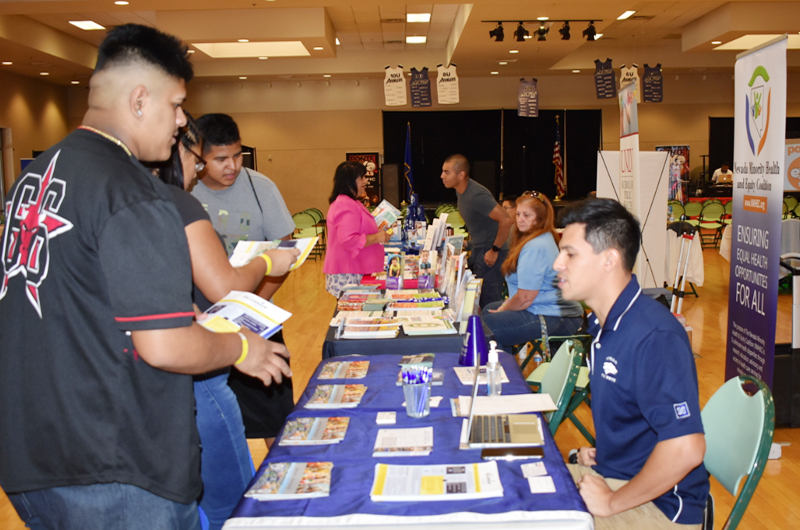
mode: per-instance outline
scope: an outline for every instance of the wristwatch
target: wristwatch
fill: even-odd
[[[491,250],[495,251],[495,252],[499,253],[501,249],[497,246],[493,244],[491,248]]]

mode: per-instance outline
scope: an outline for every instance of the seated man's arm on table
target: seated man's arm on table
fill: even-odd
[[[193,322],[192,325],[183,327],[132,331],[132,338],[137,352],[149,365],[166,371],[193,375],[204,373],[236,363],[243,351],[243,342],[238,333],[214,333]],[[248,354],[244,360],[236,366],[239,371],[260,379],[268,386],[272,381],[280,382],[284,376],[291,377],[292,373],[285,359],[289,354],[284,345],[265,340],[243,326],[240,331],[247,339]]]
[[[640,472],[617,491],[612,491],[603,479],[592,475],[583,476],[578,483],[579,490],[590,512],[595,516],[608,517],[628,510],[651,501],[673,488],[677,484],[690,472],[702,463],[705,452],[705,439],[703,434],[695,433],[661,441],[656,446]],[[582,448],[579,454],[579,461],[585,465],[594,460],[594,449]]]

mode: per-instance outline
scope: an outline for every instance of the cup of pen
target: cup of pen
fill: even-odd
[[[432,370],[430,367],[417,365],[409,365],[402,368],[403,389],[407,415],[413,418],[421,418],[430,415],[430,404],[432,377]]]

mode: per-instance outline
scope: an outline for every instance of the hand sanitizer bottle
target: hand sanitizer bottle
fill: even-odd
[[[488,361],[486,365],[487,387],[487,392],[489,396],[500,396],[502,381],[501,383],[502,374],[501,367],[498,358],[498,354],[495,341],[490,341],[490,350],[488,354]]]

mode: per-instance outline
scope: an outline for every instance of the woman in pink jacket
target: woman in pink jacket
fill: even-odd
[[[328,246],[323,270],[326,276],[326,290],[337,298],[346,284],[359,283],[363,275],[381,271],[384,263],[384,252],[383,245],[390,237],[384,230],[379,230],[373,216],[357,198],[365,194],[367,182],[365,166],[356,162],[347,161],[340,164],[335,171],[333,191],[329,199],[331,205],[327,214]]]

